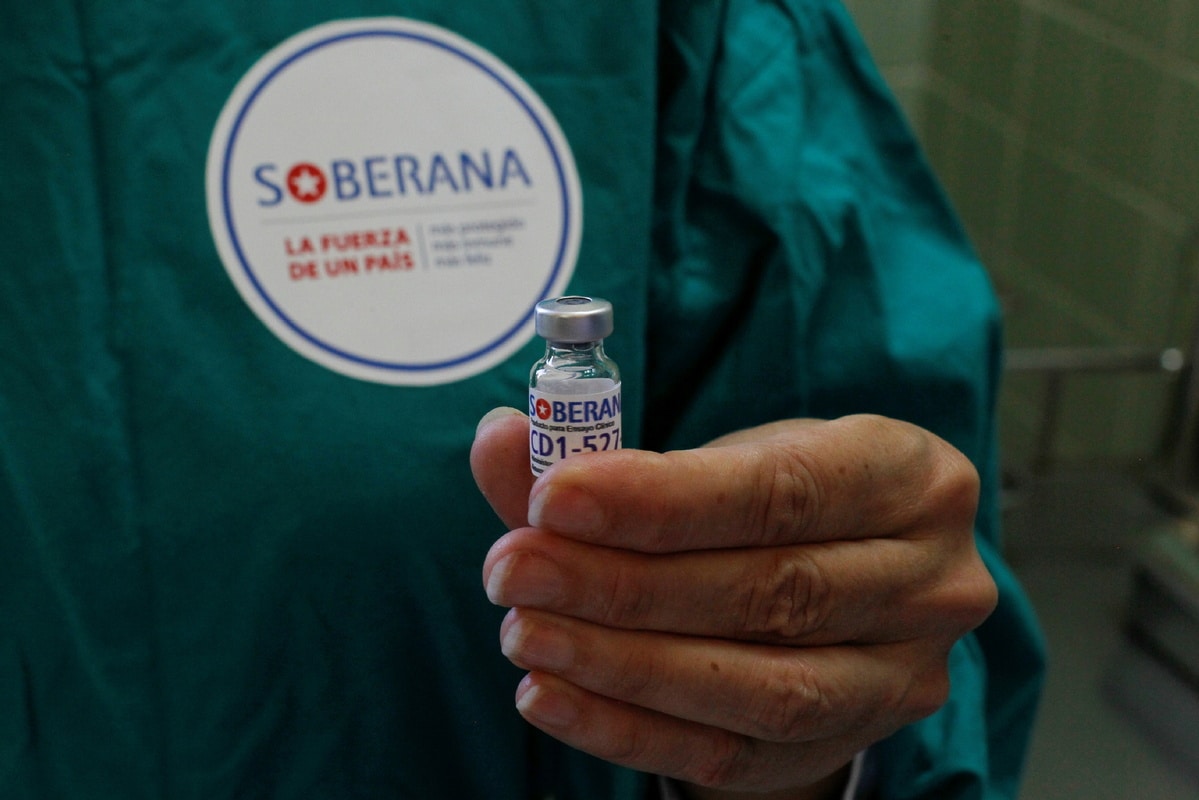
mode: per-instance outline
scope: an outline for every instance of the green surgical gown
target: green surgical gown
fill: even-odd
[[[240,78],[270,49],[296,33],[332,19],[397,16],[441,25],[494,54],[532,86],[557,119],[578,163],[586,216],[571,291],[610,298],[618,326],[607,347],[625,374],[625,442],[653,449],[691,447],[733,429],[784,417],[872,412],[910,420],[946,437],[976,463],[985,482],[977,540],[1002,592],[998,612],[952,651],[952,695],[943,710],[872,748],[883,798],[1012,798],[1039,690],[1042,650],[1030,609],[999,555],[993,407],[1000,356],[997,308],[986,277],[842,7],[826,0],[670,0],[613,4],[536,0],[332,0],[326,3],[216,0],[38,0],[0,9],[0,761],[0,797],[213,800],[224,798],[529,798],[548,789],[559,799],[639,798],[653,783],[532,734],[512,707],[519,674],[498,652],[500,610],[489,605],[480,586],[481,559],[503,528],[474,488],[466,459],[477,419],[494,405],[521,405],[537,341],[479,375],[433,386],[400,387],[349,378],[295,354],[248,310],[222,266],[207,223],[205,155],[219,112]]]

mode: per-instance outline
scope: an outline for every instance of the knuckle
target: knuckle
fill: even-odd
[[[950,633],[960,635],[974,629],[987,619],[997,606],[999,597],[998,586],[976,552],[954,581],[950,585],[952,594],[946,604],[954,611],[945,618],[953,624]]]
[[[998,587],[993,577],[986,570],[982,570],[980,585],[974,610],[972,629],[976,628],[989,618],[998,606],[1000,597]]]
[[[896,445],[920,446],[922,440],[919,427],[879,414],[861,413],[841,418],[842,422],[856,429],[857,435],[870,441],[882,443],[892,442]]]
[[[758,499],[755,520],[763,545],[791,541],[797,532],[816,530],[824,492],[817,468],[803,452],[793,448],[771,447],[759,464],[757,477],[758,489],[755,495]]]
[[[969,525],[973,523],[979,497],[981,480],[977,469],[967,456],[951,444],[935,434],[916,425],[875,417],[866,416],[858,418],[896,465],[905,465],[908,474],[925,476],[923,482],[923,507],[940,519]]]
[[[756,738],[776,742],[796,742],[810,739],[832,712],[830,695],[823,688],[814,670],[802,660],[796,659],[785,667],[769,675],[764,681],[760,691],[755,694],[756,706],[749,721]]]
[[[972,528],[978,505],[981,487],[981,478],[974,464],[961,452],[947,443],[929,434],[924,434],[928,439],[928,460],[930,475],[926,496],[930,499],[930,507],[946,522],[957,525],[960,529],[967,530]]]
[[[939,503],[952,517],[960,520],[967,524],[972,524],[977,510],[980,492],[980,477],[978,471],[968,459],[955,449],[942,466],[934,483],[933,492]]]
[[[767,640],[793,642],[810,636],[826,628],[831,614],[832,602],[831,581],[819,562],[801,550],[793,549],[775,556],[774,563],[765,576],[751,583],[743,614],[743,628]]]
[[[900,659],[909,663],[905,681],[891,685],[886,692],[877,697],[877,708],[895,729],[921,720],[935,713],[942,708],[949,698],[951,686],[949,663],[949,653],[953,645],[953,640],[947,638],[937,643],[925,642],[913,642],[903,645],[906,655],[900,650]]]
[[[897,704],[897,716],[903,724],[910,724],[926,718],[937,712],[947,702],[950,692],[950,679],[947,663],[943,658],[940,664],[915,677],[912,683],[903,694],[901,699]]]

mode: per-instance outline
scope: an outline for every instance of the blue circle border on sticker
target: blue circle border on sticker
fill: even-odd
[[[222,210],[231,245],[246,276],[262,299],[282,323],[310,344],[332,355],[363,366],[398,372],[428,372],[453,368],[483,357],[501,347],[530,322],[538,302],[546,297],[562,271],[571,234],[572,203],[562,159],[544,123],[522,94],[491,67],[472,55],[446,42],[418,32],[386,29],[368,29],[336,34],[303,47],[272,68],[251,90],[233,122],[222,157],[221,188]],[[349,40],[382,37],[407,39],[444,50],[474,66],[500,85],[519,105],[532,121],[545,144],[554,164],[563,208],[562,229],[550,274],[536,297],[532,299],[525,314],[494,340],[462,356],[431,363],[406,363],[386,362],[354,354],[323,341],[290,318],[268,293],[259,281],[241,246],[231,208],[230,191],[231,164],[239,133],[247,115],[260,95],[272,81],[301,59],[322,48]]]

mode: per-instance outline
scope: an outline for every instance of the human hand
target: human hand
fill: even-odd
[[[559,462],[534,482],[528,467],[528,419],[516,412],[490,414],[481,422],[470,458],[478,486],[511,531],[495,543],[485,561],[482,577],[491,602],[512,607],[500,630],[503,653],[529,673],[517,688],[516,707],[532,724],[572,746],[619,764],[684,781],[694,797],[722,797],[739,791],[776,792],[773,797],[810,797],[858,751],[940,708],[948,694],[947,656],[954,642],[985,619],[996,603],[996,589],[973,544],[979,478],[966,458],[942,440],[907,423],[866,415],[827,422],[792,420],[739,432],[699,449],[661,454],[630,450],[585,455]]]

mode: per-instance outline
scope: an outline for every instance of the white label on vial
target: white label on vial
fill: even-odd
[[[557,382],[546,387],[530,389],[529,398],[530,436],[530,463],[533,474],[539,475],[546,469],[564,458],[584,453],[614,450],[621,448],[621,385],[608,379],[584,379]]]

